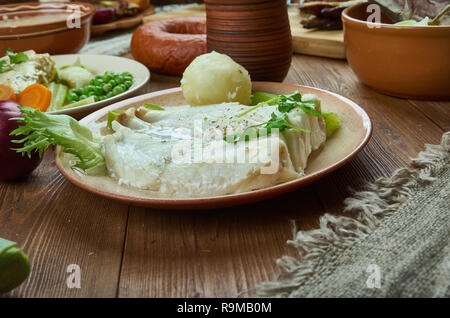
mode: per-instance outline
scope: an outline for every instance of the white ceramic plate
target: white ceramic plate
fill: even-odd
[[[120,94],[105,100],[86,105],[63,110],[54,111],[48,113],[55,114],[77,115],[81,114],[86,115],[105,106],[132,96],[150,80],[150,72],[144,65],[131,59],[121,57],[104,55],[91,55],[69,54],[65,55],[52,55],[57,67],[72,64],[76,61],[79,56],[81,64],[86,66],[96,75],[103,75],[106,71],[111,71],[116,73],[129,72],[134,76],[134,84],[126,91]]]

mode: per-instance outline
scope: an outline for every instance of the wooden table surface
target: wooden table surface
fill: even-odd
[[[32,268],[29,278],[18,288],[5,296],[20,297],[223,297],[232,296],[261,282],[274,279],[279,271],[275,260],[283,255],[296,255],[295,249],[287,245],[286,241],[292,238],[292,219],[299,229],[317,229],[319,219],[324,213],[341,214],[344,199],[349,195],[348,188],[360,189],[364,183],[392,173],[395,169],[408,165],[409,159],[423,149],[425,143],[439,143],[443,132],[450,130],[450,102],[430,102],[406,100],[381,95],[360,83],[345,61],[295,55],[286,82],[318,87],[346,96],[362,106],[373,120],[374,128],[373,137],[365,149],[349,163],[329,176],[307,187],[271,200],[244,206],[209,211],[168,211],[135,207],[110,201],[81,190],[64,179],[55,166],[53,152],[47,152],[41,166],[28,178],[21,181],[0,183],[0,237],[15,241],[30,257]],[[153,74],[151,81],[146,88],[148,92],[179,86],[179,78]],[[69,289],[66,285],[68,264],[78,264],[81,269],[81,288]]]

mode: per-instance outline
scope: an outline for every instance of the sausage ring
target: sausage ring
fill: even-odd
[[[151,70],[162,73],[173,75],[181,75],[194,58],[207,52],[206,45],[206,19],[203,17],[181,17],[152,21],[140,26],[133,34],[131,42],[131,52],[133,58],[147,66]]]

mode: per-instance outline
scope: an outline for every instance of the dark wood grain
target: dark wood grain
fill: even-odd
[[[445,131],[450,131],[450,101],[444,102],[440,102],[412,101],[410,100],[409,102],[427,117],[434,122]]]
[[[126,241],[119,293],[119,297],[227,297],[234,296],[262,281],[272,279],[276,276],[275,259],[282,255],[292,255],[294,251],[284,243],[292,238],[291,227],[292,220],[314,223],[317,215],[321,214],[322,210],[311,188],[306,188],[291,194],[261,203],[234,208],[206,211],[202,212],[182,211],[172,212],[138,208],[131,208]],[[148,273],[142,277],[142,272]]]
[[[58,171],[55,165],[53,151],[48,151],[40,167],[29,177],[20,181],[0,182],[0,237],[15,241],[28,255],[32,265],[30,277],[9,296],[34,297],[115,297],[118,282],[128,209],[126,205],[118,204],[92,195],[68,183]],[[81,288],[69,289],[65,283],[69,275],[66,268],[71,264],[78,264],[81,270]]]
[[[343,200],[350,195],[349,189],[359,189],[368,181],[372,181],[380,177],[389,175],[395,170],[401,167],[408,166],[411,157],[415,157],[423,148],[425,143],[439,143],[444,130],[427,116],[419,109],[413,105],[435,104],[435,117],[441,112],[441,118],[445,117],[444,109],[449,103],[410,101],[380,94],[374,91],[360,82],[345,62],[341,61],[305,56],[297,56],[292,66],[297,76],[297,83],[326,89],[350,98],[364,108],[369,115],[374,126],[372,138],[368,145],[356,158],[333,174],[320,180],[314,186],[327,212],[337,214],[341,213],[343,206]]]
[[[325,213],[342,214],[343,199],[349,195],[348,186],[358,190],[368,181],[388,175],[398,168],[408,165],[409,159],[423,149],[424,143],[438,143],[443,132],[449,128],[449,102],[435,102],[409,101],[381,95],[360,83],[345,62],[314,57],[295,55],[285,82],[319,87],[344,95],[359,104],[368,112],[374,123],[374,134],[367,147],[352,161],[329,176],[308,187],[271,200],[234,208],[203,211],[167,211],[130,207],[100,198],[79,189],[67,182],[57,171],[51,151],[47,153],[42,165],[28,178],[21,181],[0,183],[0,236],[17,242],[29,254],[32,264],[32,272],[26,282],[6,297],[217,297],[234,296],[260,282],[275,278],[277,274],[276,259],[283,255],[296,256],[296,251],[285,242],[292,238],[292,224],[303,230],[317,228],[320,216]],[[179,78],[152,73],[151,81],[144,91],[149,92],[179,86]],[[73,263],[82,266],[82,289],[67,289],[65,282],[67,277],[66,266]]]

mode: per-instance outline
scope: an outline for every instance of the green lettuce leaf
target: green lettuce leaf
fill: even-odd
[[[92,134],[89,128],[80,124],[73,118],[67,115],[55,115],[43,113],[36,109],[20,106],[18,106],[25,118],[11,118],[19,122],[19,127],[9,134],[14,136],[24,135],[24,139],[13,141],[16,143],[25,143],[21,148],[12,149],[18,152],[30,156],[32,151],[36,151],[42,156],[43,153],[50,145],[55,144],[62,146],[64,152],[75,155],[80,160],[73,166],[83,170],[89,169],[104,163],[104,158],[101,152],[100,140]]]

